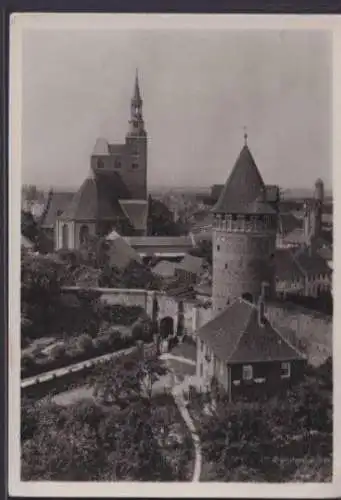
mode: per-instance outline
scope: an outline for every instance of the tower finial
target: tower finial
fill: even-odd
[[[135,79],[134,92],[133,99],[137,102],[141,102],[141,95],[139,86],[138,69],[136,66]]]
[[[248,140],[247,127],[245,126],[243,127],[244,131],[244,143],[246,147],[247,145],[247,138]]]

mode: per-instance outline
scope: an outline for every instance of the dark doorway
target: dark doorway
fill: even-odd
[[[162,339],[168,338],[168,337],[173,335],[174,331],[174,323],[172,318],[170,317],[164,317],[160,322],[160,335]]]
[[[248,293],[244,293],[242,296],[243,299],[251,303],[253,303],[253,298],[252,294]]]

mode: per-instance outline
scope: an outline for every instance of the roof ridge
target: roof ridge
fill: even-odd
[[[250,306],[250,312],[247,323],[246,324],[244,329],[239,336],[235,345],[235,346],[227,360],[228,361],[232,358],[234,353],[236,352],[241,340],[245,333],[246,329],[249,324],[251,320],[251,315],[254,309],[258,308],[252,303],[247,301],[241,297],[240,296],[239,301],[244,303]]]
[[[271,324],[268,318],[266,318],[269,324],[272,328],[286,344],[290,347],[300,356],[304,359],[307,359],[307,356],[301,352],[288,340],[281,334],[279,329],[272,323]]]

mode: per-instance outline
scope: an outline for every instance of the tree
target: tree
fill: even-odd
[[[280,481],[292,479],[304,460],[308,457],[317,463],[322,459],[330,460],[332,450],[332,426],[331,393],[326,391],[326,387],[317,371],[305,381],[294,387],[283,397],[275,397],[263,403],[228,403],[224,397],[218,399],[214,416],[203,418],[200,429],[202,448],[206,460],[214,464],[216,474],[218,478],[227,481],[255,480],[262,481]],[[316,470],[313,466],[310,471]]]
[[[62,264],[53,258],[37,255],[33,256],[27,255],[21,261],[21,313],[24,320],[24,335],[36,338],[47,333],[53,325],[60,311],[61,287],[64,275],[64,270]]]
[[[189,253],[193,256],[204,258],[207,263],[211,266],[212,266],[212,241],[210,240],[202,240],[198,242],[196,247],[189,251]]]

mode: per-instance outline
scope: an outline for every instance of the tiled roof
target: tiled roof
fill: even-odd
[[[160,261],[153,267],[152,272],[161,276],[166,277],[173,277],[175,273],[175,269],[178,264],[179,263],[163,260],[161,261]]]
[[[275,258],[276,280],[281,281],[297,281],[305,277],[303,272],[295,260],[294,256],[291,249],[276,249],[275,254]]]
[[[188,247],[193,247],[192,239],[188,236],[140,236],[133,236],[126,238],[130,245],[137,248],[144,247],[182,247],[185,249]]]
[[[245,363],[305,359],[303,355],[298,351],[286,340],[281,335],[279,331],[272,326],[266,318],[263,325],[260,325],[258,319],[258,310],[255,305],[241,299],[238,299],[221,313],[198,330],[197,334],[212,350],[219,359],[229,363]]]
[[[283,241],[284,243],[289,244],[294,244],[301,245],[305,244],[307,240],[303,229],[301,228],[297,228],[292,231],[284,236]]]
[[[63,213],[61,217],[64,220],[92,220],[96,219],[97,215],[97,194],[96,183],[94,178],[88,177],[83,183],[78,191],[74,196],[71,202]]]
[[[119,202],[123,211],[130,221],[133,227],[138,230],[145,230],[147,225],[148,209],[148,200],[120,200]]]
[[[308,277],[312,277],[319,274],[331,276],[331,270],[326,260],[317,252],[312,248],[305,247],[298,250],[295,254],[295,259],[301,269],[305,272]]]
[[[45,207],[40,219],[40,224],[44,227],[48,228],[54,226],[57,218],[59,216],[64,212],[74,196],[75,192],[51,192],[48,197]]]
[[[119,269],[125,269],[131,261],[142,263],[140,256],[137,253],[116,231],[112,231],[106,238],[109,244],[108,254],[110,262],[110,265],[115,267]]]
[[[181,261],[181,262],[176,264],[176,269],[180,269],[187,272],[194,274],[198,274],[203,270],[204,260],[203,258],[198,257],[187,254]]]
[[[266,201],[266,189],[264,183],[250,151],[246,144],[242,150],[226,183],[216,204],[212,210],[215,213],[237,214],[241,213],[252,214],[254,213],[265,214],[275,213],[273,209]]]
[[[110,220],[118,218],[126,218],[119,202],[120,198],[130,198],[129,191],[118,173],[110,171],[102,171],[93,176],[87,178],[73,197],[71,202],[61,216],[62,219],[71,220],[83,221],[99,219],[103,220],[105,219]]]

